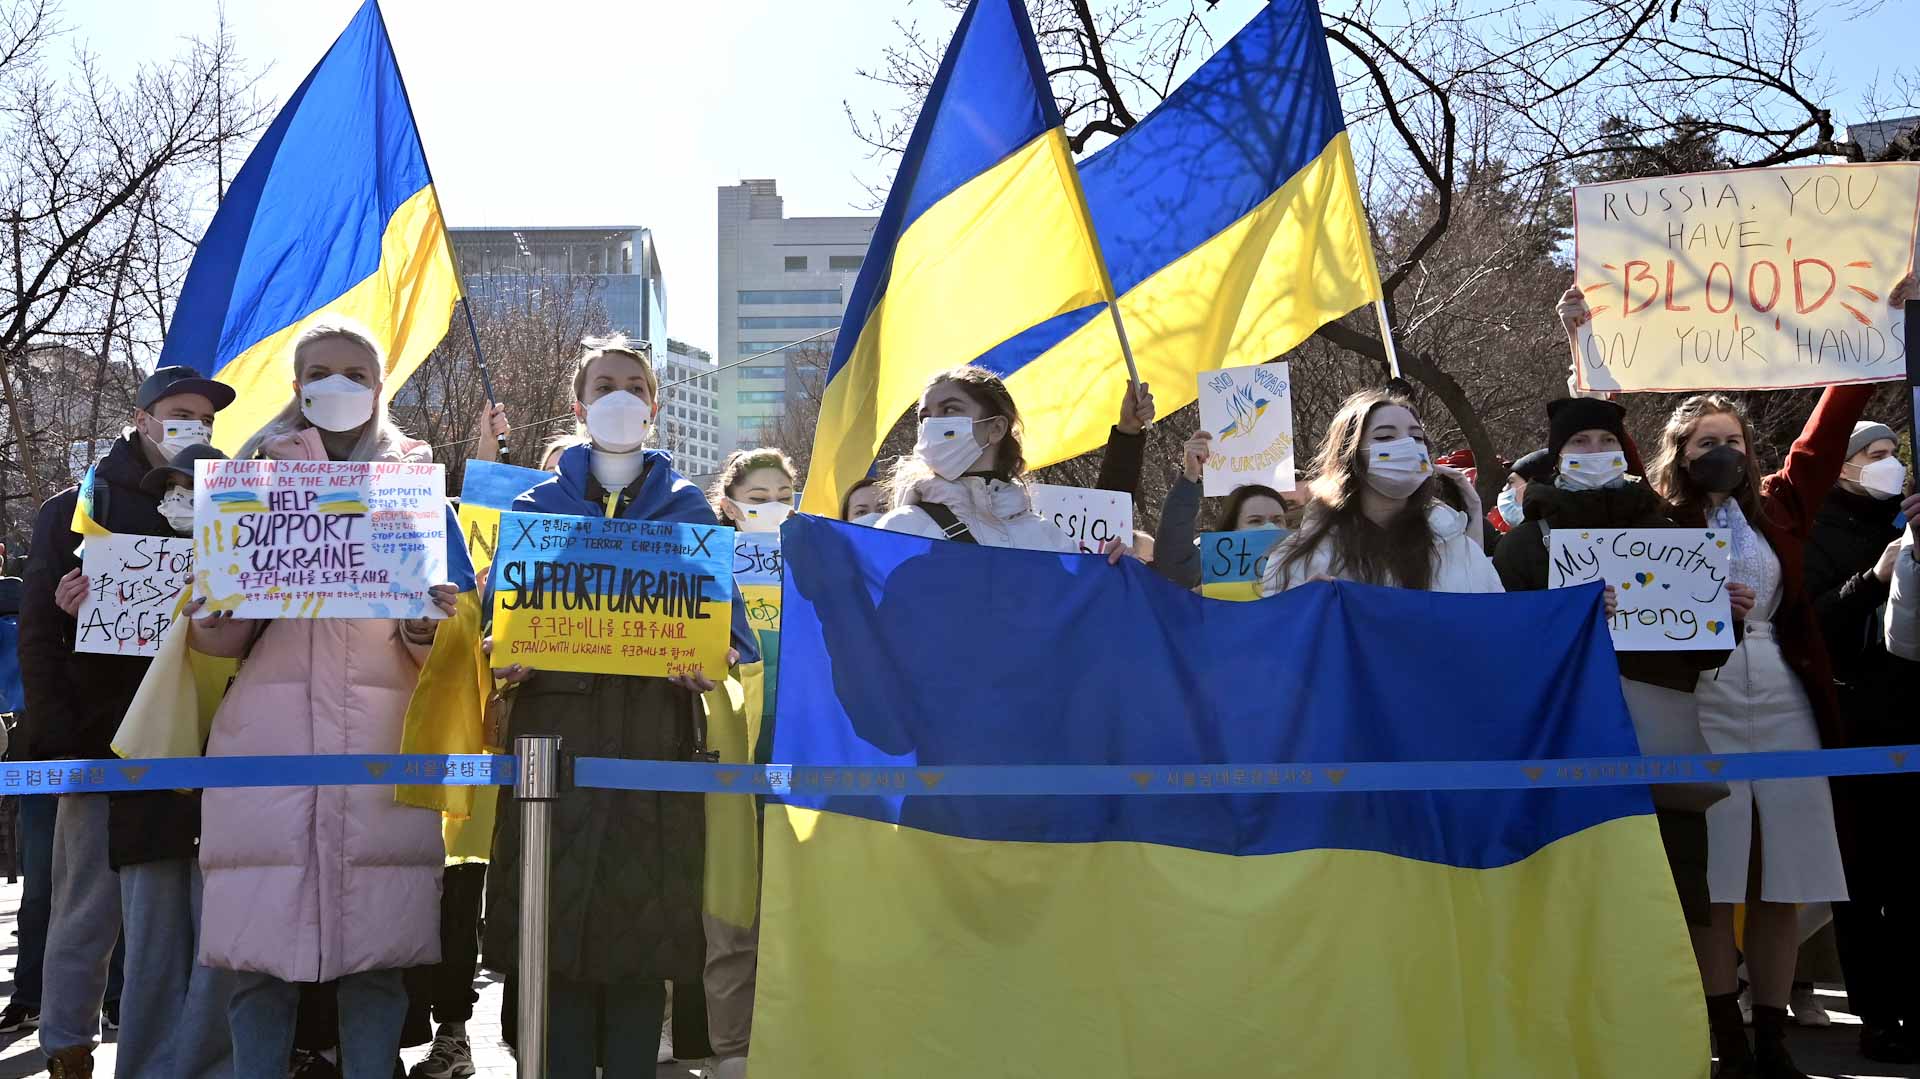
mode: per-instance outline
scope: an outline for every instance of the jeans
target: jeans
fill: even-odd
[[[127,949],[126,980],[116,1058],[116,1074],[131,1079],[146,1075],[196,1077],[232,1075],[231,1041],[225,1026],[234,975],[228,971],[209,968],[196,963],[202,880],[196,861],[180,858],[124,866],[120,871],[123,916]]]
[[[406,1015],[407,999],[400,968],[362,972],[345,976],[336,982],[339,1014],[340,1071],[344,1079],[391,1079],[399,1051],[400,1031]],[[302,985],[253,972],[234,973],[234,988],[229,1011],[232,1038],[234,1074],[245,1079],[284,1076],[288,1073]]]
[[[44,958],[40,1044],[49,1055],[61,1049],[92,1045],[99,1032],[101,1004],[109,997],[112,961],[121,930],[120,880],[108,862],[108,798],[105,794],[59,795],[52,866],[52,910]]]
[[[657,1057],[665,1003],[665,983],[658,981],[612,984],[588,984],[556,978],[549,984],[548,1079],[594,1079],[597,1055],[604,1079],[652,1079],[658,1071]]]
[[[17,914],[19,941],[12,1002],[37,1011],[41,1007],[43,962],[52,903],[52,867],[57,800],[50,796],[24,796],[19,799],[18,829],[21,847],[20,861],[23,880],[23,892]]]

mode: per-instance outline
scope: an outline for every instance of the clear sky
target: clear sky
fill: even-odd
[[[860,182],[884,173],[851,132],[842,106],[885,109],[898,101],[890,90],[857,76],[856,69],[878,66],[884,46],[899,39],[892,19],[918,20],[943,41],[952,20],[935,0],[385,0],[383,5],[448,220],[455,225],[645,225],[655,229],[667,277],[670,333],[699,346],[714,346],[716,187],[750,177],[775,177],[791,215],[862,213],[868,197]],[[256,68],[271,64],[262,88],[276,101],[284,100],[351,17],[360,0],[226,0],[227,19],[243,53]],[[83,40],[112,69],[171,54],[179,36],[213,31],[217,0],[64,0],[63,20],[73,31],[63,49]],[[1833,21],[1824,44],[1852,90],[1865,85],[1875,71],[1912,63],[1912,35],[1892,12],[1914,0],[1897,0],[1871,17]],[[1222,42],[1259,7],[1257,0],[1225,0],[1208,20]]]

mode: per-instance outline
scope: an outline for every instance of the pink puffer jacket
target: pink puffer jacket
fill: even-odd
[[[391,786],[212,789],[204,794],[200,861],[206,877],[199,959],[211,967],[262,973],[293,982],[327,981],[352,973],[433,963],[440,958],[438,920],[441,870],[444,859],[440,814],[396,804]],[[215,716],[207,750],[208,756],[396,753],[400,748],[403,718],[427,650],[406,645],[396,621],[380,619],[281,620],[267,622]],[[237,655],[260,622],[236,622],[216,639],[196,633],[196,648]],[[325,458],[312,429],[271,448],[275,458]],[[427,460],[424,446],[409,443],[390,457]]]

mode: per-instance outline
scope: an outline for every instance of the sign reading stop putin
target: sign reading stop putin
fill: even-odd
[[[1784,388],[1899,379],[1906,371],[1905,312],[1889,302],[1892,288],[1913,269],[1920,208],[1920,162],[1733,170],[1585,185],[1574,191],[1576,282],[1593,316],[1574,331],[1575,367],[1583,389],[1608,391]]]

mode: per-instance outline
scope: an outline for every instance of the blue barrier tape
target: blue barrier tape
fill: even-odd
[[[713,764],[585,757],[574,762],[577,787],[702,793],[915,796],[1143,795],[1295,792],[1532,789],[1891,774],[1920,771],[1920,744],[1853,749],[1693,756],[1621,757],[1518,761],[1299,763],[1221,765],[1017,765],[926,767],[857,767]],[[246,787],[366,785],[511,785],[516,778],[514,757],[487,755],[324,755],[0,763],[0,794],[80,793]]]
[[[511,785],[515,779],[514,757],[473,754],[443,755],[397,754],[178,758],[163,759],[14,762],[0,764],[0,794],[97,793],[184,789],[294,786],[399,785]]]
[[[1295,763],[1197,766],[1193,765],[866,767],[712,764],[580,757],[575,764],[575,785],[581,787],[708,793],[745,793],[808,796],[1146,795],[1379,791],[1533,789],[1865,775],[1920,772],[1920,744],[1872,748],[1698,756],[1625,757],[1519,761]]]

